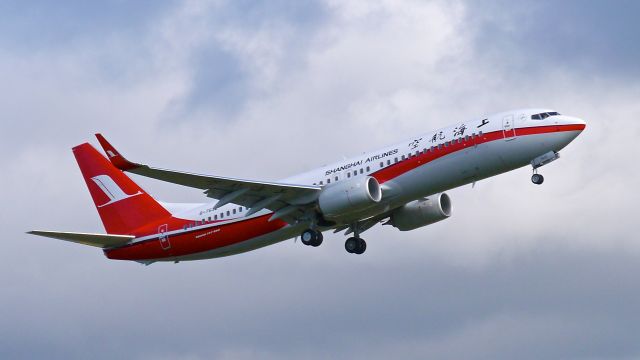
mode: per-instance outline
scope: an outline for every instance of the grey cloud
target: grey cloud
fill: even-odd
[[[634,1],[619,1],[614,4],[606,1],[592,1],[588,3],[581,1],[543,1],[533,2],[496,0],[486,3],[469,2],[468,21],[477,27],[475,46],[480,57],[488,56],[495,64],[507,64],[514,74],[529,72],[538,73],[546,71],[550,66],[560,67],[563,71],[576,72],[588,78],[603,76],[612,76],[623,79],[630,77],[637,78],[640,74],[636,65],[640,59],[640,50],[635,44],[640,31],[637,26],[636,14],[640,11],[640,4]]]
[[[287,358],[305,357],[316,358],[388,358],[392,353],[405,358],[423,358],[426,353],[438,358],[565,358],[622,358],[640,353],[635,336],[638,332],[638,308],[640,293],[632,275],[638,271],[638,254],[622,256],[618,251],[577,253],[562,247],[539,248],[506,261],[496,261],[484,269],[455,268],[429,255],[418,261],[377,265],[379,255],[355,263],[345,255],[307,263],[305,250],[287,243],[268,250],[207,264],[158,265],[152,268],[83,260],[83,274],[70,279],[61,270],[20,277],[29,287],[21,293],[25,298],[6,297],[3,317],[11,327],[4,328],[2,336],[4,357],[26,357],[48,353],[51,357],[153,357],[162,353],[203,358],[230,352],[249,352]],[[80,289],[85,295],[78,300],[68,297]],[[39,306],[39,299],[47,299],[47,306]],[[332,244],[332,251],[338,251],[339,244]],[[39,323],[46,326],[32,328]]]
[[[173,7],[178,2],[172,1],[138,1],[131,3],[115,0],[103,1],[99,3],[89,3],[81,1],[67,1],[60,3],[40,0],[27,2],[9,0],[0,3],[0,34],[0,47],[8,47],[17,52],[27,53],[58,48],[62,46],[70,46],[79,41],[87,41],[104,42],[110,35],[126,33],[131,37],[147,29],[157,17]]]

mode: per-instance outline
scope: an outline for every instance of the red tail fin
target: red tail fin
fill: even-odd
[[[107,233],[112,234],[130,234],[136,229],[144,225],[170,216],[170,213],[121,171],[116,168],[113,164],[87,142],[73,148],[73,152],[92,197]]]

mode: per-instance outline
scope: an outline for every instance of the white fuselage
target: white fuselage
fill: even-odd
[[[411,201],[438,193],[527,165],[536,157],[549,152],[558,152],[573,140],[582,130],[566,130],[568,126],[585,126],[581,119],[561,115],[551,116],[539,120],[531,118],[533,114],[552,112],[545,109],[524,109],[501,113],[473,120],[456,123],[448,127],[414,137],[393,145],[344,160],[282,180],[283,183],[318,185],[327,187],[344,180],[360,176],[377,176],[382,186],[382,201],[367,215],[372,216],[390,211]],[[297,236],[306,225],[286,226],[278,230],[232,245],[200,253],[165,260],[195,260],[229,255],[254,249]],[[197,226],[206,227],[208,222],[214,219],[225,221],[216,225],[238,222],[268,214],[267,209],[246,218],[243,213],[246,209],[238,205],[229,204],[216,209],[214,202],[189,208],[173,215],[181,218],[194,220]],[[429,161],[423,155],[439,151],[446,151],[449,146],[457,150]],[[411,163],[410,167],[397,166],[403,162]]]

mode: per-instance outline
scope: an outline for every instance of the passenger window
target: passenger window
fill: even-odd
[[[208,221],[211,222],[212,218],[210,217],[208,217]]]
[[[230,211],[227,210],[226,215],[229,216],[230,216]]]
[[[384,162],[380,162],[380,168],[383,168],[384,166]]]
[[[348,179],[349,178],[351,177],[351,173],[349,171],[347,174]]]
[[[354,174],[352,175],[357,176],[357,170],[352,173]]]
[[[360,174],[363,174],[364,172],[364,171],[362,168],[359,170]]]
[[[236,210],[235,207],[232,211],[233,214],[236,214]]]
[[[370,172],[370,168],[368,165],[366,168],[367,173],[368,172]]]
[[[184,225],[183,228],[183,230],[187,230],[188,226],[189,225]]]
[[[446,147],[448,147],[450,144],[449,140],[448,142],[447,140],[444,145]]]
[[[438,149],[441,150],[443,146],[442,144],[438,144]]]
[[[402,155],[401,157],[401,161],[404,161],[405,159],[405,155]]]
[[[338,181],[338,176],[335,176],[335,181]]]
[[[330,184],[331,180],[332,179],[327,179],[327,184]]]
[[[323,185],[323,181],[320,181],[319,184],[322,185]]]
[[[391,160],[389,158],[387,161],[387,165],[390,165],[391,164]]]
[[[482,137],[483,133],[484,132],[480,131],[479,132],[478,136],[481,137]]]
[[[214,216],[214,220],[217,220],[218,216],[217,214],[215,215]]]
[[[398,163],[398,159],[396,156],[394,159],[395,164],[396,163]]]

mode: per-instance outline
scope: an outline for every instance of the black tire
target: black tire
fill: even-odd
[[[323,235],[320,231],[316,231],[316,237],[314,241],[311,245],[314,247],[317,247],[321,245],[323,241]]]
[[[345,250],[349,253],[354,253],[358,248],[358,238],[352,237],[350,238],[348,238],[345,242]]]
[[[367,242],[362,239],[358,239],[358,245],[357,249],[354,253],[359,255],[363,254],[366,250],[367,244],[365,243]]]
[[[300,237],[301,237],[301,242],[305,245],[310,246],[314,244],[317,238],[317,232],[314,231],[310,229],[306,229],[308,230],[303,231]]]
[[[539,185],[543,183],[544,181],[544,177],[540,174],[533,174],[531,178],[531,180],[534,184]]]

